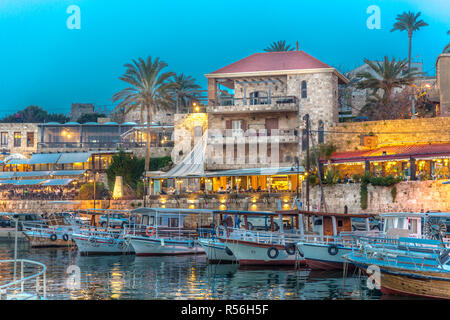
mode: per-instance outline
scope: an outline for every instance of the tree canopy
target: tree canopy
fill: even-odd
[[[101,117],[106,117],[106,115],[102,113],[100,114],[96,112],[97,113],[90,113],[84,114],[77,119],[76,121],[82,124],[82,123],[91,122],[97,122],[98,118]]]
[[[292,51],[295,49],[290,45],[286,45],[286,41],[285,40],[281,40],[279,41],[273,42],[270,46],[265,48],[264,51],[269,52],[281,52]]]
[[[5,123],[13,122],[28,123],[42,123],[54,121],[64,123],[70,120],[70,118],[63,114],[49,113],[45,110],[37,106],[31,105],[24,109],[19,111],[12,115],[7,116],[1,119],[0,118],[0,122]]]
[[[122,150],[118,153],[113,155],[111,163],[109,167],[106,172],[108,179],[108,185],[110,190],[113,190],[114,185],[116,176],[122,176],[124,186],[128,186],[132,189],[136,191],[138,183],[142,178],[144,171],[145,159],[134,156],[134,157]]]

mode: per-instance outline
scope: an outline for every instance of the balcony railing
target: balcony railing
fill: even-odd
[[[297,97],[293,96],[280,96],[260,97],[238,98],[231,97],[221,97],[217,100],[210,100],[207,108],[207,112],[212,113],[242,112],[263,111],[297,111],[298,106],[297,101]]]
[[[143,148],[146,146],[146,142],[134,142],[129,141],[125,142],[38,142],[38,149],[122,149]],[[150,144],[151,147],[174,147],[174,141],[164,141],[163,143],[160,141],[152,141]]]
[[[208,143],[212,144],[223,143],[228,142],[230,137],[236,140],[244,138],[248,142],[254,141],[265,138],[269,142],[275,139],[281,143],[294,142],[298,142],[298,130],[292,129],[252,130],[251,129],[246,131],[240,130],[227,129],[225,130],[209,130]]]

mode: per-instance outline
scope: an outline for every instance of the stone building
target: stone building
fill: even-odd
[[[38,124],[34,123],[0,123],[0,146],[1,154],[2,158],[9,155],[17,154],[21,154],[25,156],[29,156],[37,150],[38,142]]]
[[[439,92],[440,99],[439,110],[439,115],[445,117],[450,117],[450,53],[442,53],[438,58],[436,64],[437,83],[437,87]]]
[[[91,114],[95,112],[95,108],[93,104],[87,103],[72,103],[71,108],[71,121],[76,121],[82,116],[85,114]]]
[[[208,104],[207,109],[209,134],[206,169],[211,170],[282,166],[292,166],[296,156],[301,156],[299,133],[305,129],[304,115],[309,114],[312,132],[319,132],[316,143],[324,137],[320,132],[328,129],[333,123],[338,122],[338,84],[349,83],[347,79],[335,69],[320,61],[303,51],[292,51],[290,52],[275,52],[257,53],[222,68],[206,75],[208,82]]]

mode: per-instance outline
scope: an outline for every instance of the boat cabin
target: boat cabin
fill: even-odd
[[[189,216],[193,215],[197,215],[201,213],[207,213],[211,214],[213,210],[203,209],[194,209],[172,208],[138,208],[130,211],[131,215],[136,216],[136,224],[154,227],[163,228],[186,228],[193,227],[188,225],[187,220]]]
[[[321,237],[333,236],[337,236],[345,232],[353,232],[352,223],[352,218],[365,219],[366,229],[368,232],[370,229],[369,219],[374,217],[376,215],[370,214],[353,214],[333,213],[319,212],[296,210],[286,210],[282,211],[277,211],[278,214],[280,212],[294,214],[298,215],[300,223],[299,227],[301,235],[317,235]],[[304,225],[303,221],[307,221],[306,226]]]
[[[425,213],[406,213],[402,212],[400,213],[384,213],[380,214],[383,224],[383,233],[386,237],[391,238],[407,237],[410,238],[434,238],[439,237],[439,233],[442,233],[442,237],[447,237],[447,224],[450,224],[450,213],[437,212]]]
[[[291,214],[283,212],[259,211],[222,210],[215,210],[214,215],[219,215],[219,220],[218,224],[230,228],[250,230],[260,231],[283,232],[294,232],[299,229],[299,222],[297,214]]]

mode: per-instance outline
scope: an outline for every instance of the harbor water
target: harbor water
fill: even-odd
[[[158,257],[137,257],[133,255],[103,256],[80,256],[77,250],[54,248],[31,248],[25,241],[19,245],[18,257],[38,261],[47,265],[47,299],[75,299],[229,299],[233,300],[262,299],[304,300],[343,299],[379,299],[383,296],[377,291],[367,289],[367,278],[356,273],[348,275],[344,283],[341,271],[331,272],[318,272],[307,269],[265,268],[242,268],[235,264],[208,264],[206,255],[197,255]],[[13,258],[13,242],[0,242],[0,260]],[[0,279],[9,279],[13,270],[4,266],[0,268]]]

